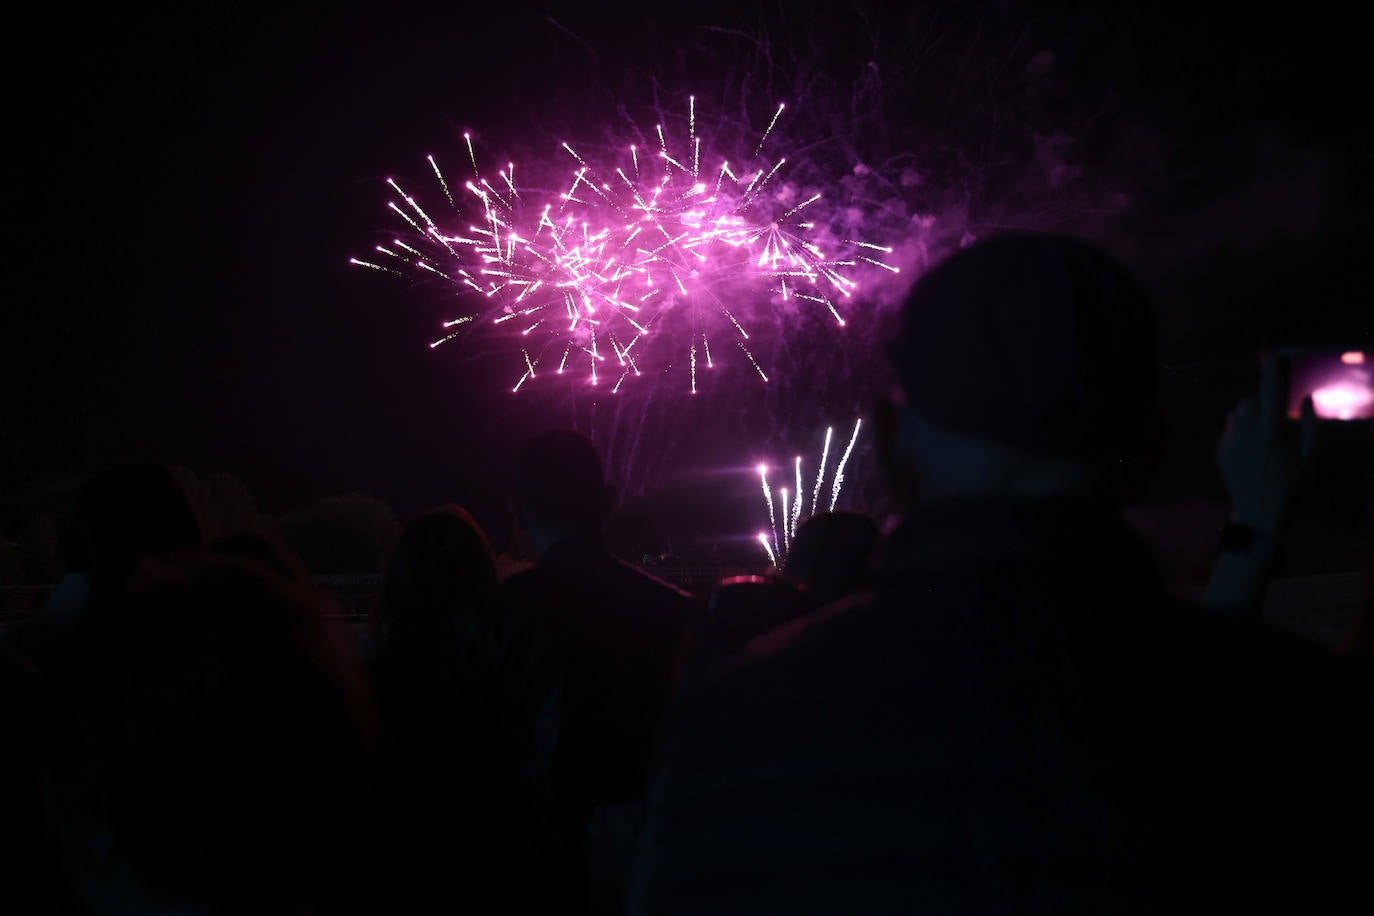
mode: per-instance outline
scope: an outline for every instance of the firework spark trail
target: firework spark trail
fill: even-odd
[[[772,494],[768,486],[766,474],[767,468],[765,464],[760,464],[758,468],[760,475],[763,495],[768,508],[770,527],[772,533],[774,548],[779,548],[779,541]]]
[[[451,206],[456,206],[450,190],[438,165],[431,154],[426,157],[440,183],[445,195]]]
[[[832,490],[829,510],[834,511],[844,479],[844,469],[856,442],[862,421],[857,417],[851,438],[837,466],[832,484]]]
[[[470,133],[466,132],[463,134],[473,168],[474,177],[480,178],[480,172],[477,165],[475,154],[472,143]]]
[[[461,333],[461,331],[457,331],[436,340],[430,343],[429,346],[432,349],[437,347]]]
[[[790,552],[789,520],[790,516],[788,498],[788,488],[782,487],[779,492],[780,496],[781,512],[783,519],[782,537],[783,551],[784,556]]]
[[[757,539],[765,551],[769,559],[770,564],[777,567],[777,558],[772,547],[771,548],[767,534],[760,531],[757,535]]]
[[[350,258],[349,263],[359,266],[366,267],[378,271],[394,274],[398,276],[404,277],[405,275],[386,267],[370,262],[365,261],[355,258]]]
[[[444,322],[442,326],[446,329],[465,324],[473,320],[470,315]],[[460,330],[453,332],[430,343],[429,347],[433,349],[444,343],[448,340],[463,332]]]
[[[760,484],[769,513],[769,522],[773,537],[772,546],[769,551],[771,562],[785,564],[791,545],[795,541],[806,502],[803,486],[802,456],[794,456],[795,489],[789,493],[788,488],[779,488],[776,497],[781,506],[782,529],[780,534],[774,503],[775,498],[768,485],[766,463],[759,463]],[[829,510],[833,512],[844,482],[844,471],[858,438],[862,419],[857,417],[850,440],[835,468],[832,484]],[[810,517],[820,510],[820,493],[824,480],[834,427],[827,427],[811,499]]]
[[[740,347],[762,379],[766,383],[770,380],[755,358],[750,350],[741,342],[737,341]]]
[[[785,103],[780,102],[778,107],[771,120],[764,132],[755,151],[755,155],[758,155],[782,112],[785,107]]]
[[[456,198],[435,156],[424,156],[446,200],[459,219],[457,226],[440,226],[419,200],[390,177],[385,182],[395,198],[386,204],[415,234],[407,244],[395,239],[396,250],[380,249],[406,268],[447,280],[457,294],[476,304],[470,316],[473,328],[499,325],[515,314],[548,307],[567,312],[568,322],[546,320],[547,314],[518,327],[536,363],[549,348],[565,350],[560,368],[581,368],[580,359],[569,365],[566,353],[575,348],[593,354],[584,371],[593,385],[598,377],[596,336],[608,337],[622,365],[629,350],[613,341],[674,336],[660,332],[660,320],[691,323],[686,389],[696,393],[696,339],[699,334],[708,368],[714,366],[708,340],[712,320],[723,314],[738,333],[738,346],[765,384],[770,378],[748,345],[749,331],[722,301],[742,301],[735,284],[750,283],[758,293],[811,302],[830,312],[839,328],[846,322],[827,293],[849,299],[859,284],[849,273],[868,269],[865,264],[896,271],[873,255],[891,254],[891,248],[859,240],[829,241],[815,230],[818,221],[797,221],[798,213],[824,196],[819,191],[796,205],[767,189],[788,158],[740,164],[738,174],[723,157],[713,185],[699,180],[704,140],[693,96],[688,98],[688,145],[685,152],[656,124],[661,155],[641,163],[636,144],[628,147],[630,169],[580,153],[571,143],[558,142],[577,164],[559,192],[519,187],[513,162],[506,162],[495,184],[483,177],[470,132],[462,134],[474,176],[462,185],[470,193]],[[786,107],[780,103],[757,144],[757,158]],[[399,270],[354,258],[352,264],[404,276]],[[528,365],[522,365],[515,391],[535,378]],[[641,345],[638,360],[658,347]],[[454,339],[449,333],[430,347]]]
[[[811,514],[814,515],[819,502],[819,495],[823,483],[825,468],[833,434],[833,427],[827,427],[817,475],[813,492]]]
[[[393,202],[389,202],[388,207],[403,218],[418,234],[425,235],[425,230],[421,229],[417,223],[407,214],[402,210]]]

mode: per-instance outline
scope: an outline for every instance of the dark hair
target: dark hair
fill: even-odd
[[[870,517],[854,512],[830,512],[808,518],[799,528],[786,558],[786,573],[797,580],[820,602],[829,602],[866,587],[873,551],[878,539],[878,527]]]
[[[467,511],[460,506],[449,504],[424,513],[411,522],[402,534],[388,566],[383,591],[383,614],[388,628],[429,627],[441,621],[453,621],[496,585],[497,575],[493,550],[484,532]]]
[[[79,842],[103,828],[146,892],[159,901],[275,908],[287,902],[317,902],[330,892],[350,851],[359,786],[365,785],[371,726],[371,710],[361,677],[326,627],[324,599],[312,589],[298,587],[246,560],[205,554],[147,563],[115,613],[84,620],[68,651],[54,666],[54,722],[46,769],[63,800],[61,832]]]
[[[608,509],[609,497],[600,457],[593,443],[583,434],[570,430],[552,430],[534,437],[520,450],[515,463],[516,500],[521,513],[528,523],[545,525],[566,530],[592,529],[602,523]]]
[[[93,592],[104,593],[124,587],[144,557],[163,556],[197,548],[202,544],[200,527],[188,497],[169,469],[155,465],[116,467],[94,475],[80,487],[62,545],[63,562],[72,570],[90,573]]]
[[[383,593],[383,629],[372,671],[383,736],[379,775],[378,871],[391,896],[400,895],[401,909],[415,909],[409,902],[423,898],[431,909],[486,912],[493,909],[507,821],[515,775],[527,752],[526,735],[534,727],[514,720],[501,668],[494,592],[497,580],[493,551],[482,529],[463,507],[446,505],[419,515],[404,530],[389,564]]]

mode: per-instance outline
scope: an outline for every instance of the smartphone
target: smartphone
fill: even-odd
[[[1279,355],[1285,360],[1288,378],[1288,416],[1299,419],[1304,398],[1311,396],[1316,417],[1327,420],[1365,420],[1374,418],[1374,347],[1350,348],[1297,347],[1278,350]]]

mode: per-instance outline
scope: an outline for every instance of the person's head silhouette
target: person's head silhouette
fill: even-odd
[[[168,468],[156,465],[114,467],[89,478],[78,491],[73,516],[61,546],[67,567],[90,575],[92,601],[101,602],[122,590],[145,558],[171,555],[201,547],[201,531],[190,501]]]
[[[593,443],[583,434],[570,430],[555,430],[540,434],[525,444],[518,454],[515,465],[515,502],[517,514],[537,553],[541,555],[556,543],[570,538],[597,536],[609,513],[614,494],[606,482],[600,457]]]
[[[74,885],[103,904],[128,893],[151,911],[195,910],[256,913],[286,901],[320,902],[342,878],[369,758],[373,716],[366,684],[325,620],[330,606],[320,591],[277,575],[260,562],[207,552],[147,560],[121,596],[118,612],[96,616],[53,670],[52,732],[46,747],[46,770],[56,799],[53,820]],[[98,850],[88,838],[104,837]]]
[[[403,533],[389,564],[384,585],[383,605],[388,627],[412,628],[422,632],[455,619],[486,591],[496,586],[497,576],[493,552],[485,533],[464,508],[450,504],[425,512],[409,524]]]
[[[901,388],[898,399],[879,412],[879,435],[894,485],[921,499],[996,493],[1029,497],[1088,496],[1121,500],[1142,484],[1158,449],[1156,314],[1145,292],[1122,265],[1092,246],[1068,237],[1017,233],[996,236],[956,254],[916,282],[904,305],[902,327],[889,351]]]
[[[867,585],[869,566],[879,535],[877,524],[869,517],[856,512],[828,512],[808,518],[799,528],[786,558],[786,571],[789,576],[800,582],[818,602],[827,603],[858,591]]]

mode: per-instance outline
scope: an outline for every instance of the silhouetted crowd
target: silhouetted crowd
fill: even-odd
[[[1006,233],[958,252],[916,283],[886,355],[899,385],[874,410],[883,482],[903,513],[883,527],[859,513],[822,513],[800,525],[783,571],[728,579],[696,597],[612,556],[601,533],[615,502],[597,451],[584,435],[555,429],[531,439],[514,458],[513,504],[535,561],[514,573],[501,568],[486,533],[460,505],[438,506],[407,525],[386,569],[373,653],[359,654],[332,625],[331,599],[280,539],[250,530],[205,543],[187,498],[167,468],[126,466],[98,474],[81,487],[62,544],[68,575],[41,613],[0,640],[0,914],[513,913],[581,914],[884,913],[1369,913],[1374,821],[1374,603],[1346,649],[1335,653],[1265,627],[1258,613],[1303,463],[1303,438],[1286,418],[1282,365],[1265,360],[1259,390],[1231,413],[1217,456],[1233,505],[1207,592],[1193,603],[1166,590],[1150,547],[1120,516],[1152,475],[1162,440],[1154,309],[1134,279],[1102,251],[1067,237]]]

